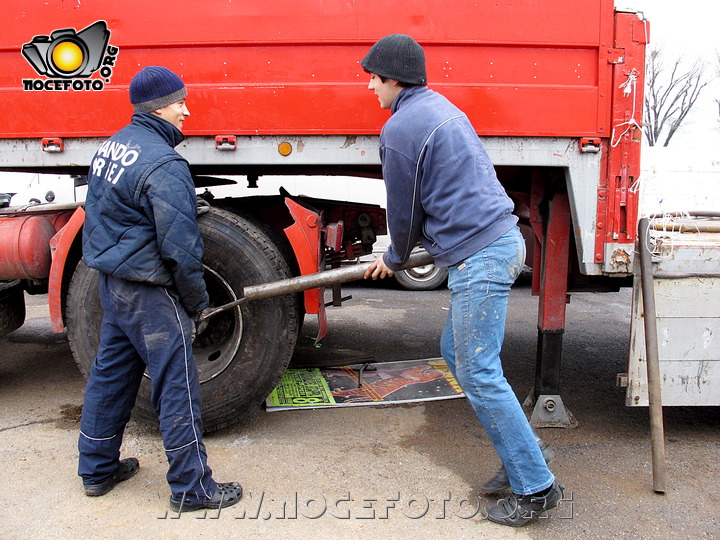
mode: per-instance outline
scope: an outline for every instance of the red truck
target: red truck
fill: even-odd
[[[199,6],[189,2],[130,2],[119,8],[105,3],[50,1],[7,5],[0,24],[0,170],[70,174],[81,184],[97,147],[131,118],[127,87],[133,75],[144,65],[164,65],[181,75],[189,90],[190,115],[179,152],[188,159],[199,191],[228,182],[227,175],[243,177],[253,187],[266,175],[341,175],[380,179],[378,134],[387,117],[367,90],[368,77],[358,63],[375,40],[390,33],[409,33],[426,49],[429,84],[465,111],[485,143],[502,183],[513,199],[532,255],[533,292],[539,295],[537,373],[534,395],[558,398],[543,403],[549,413],[559,405],[559,378],[567,294],[574,290],[612,290],[631,284],[638,202],[633,186],[639,175],[644,62],[649,25],[635,13],[615,11],[612,0],[517,2],[478,0],[382,0],[321,2],[316,0],[245,2],[209,0]],[[206,246],[206,280],[214,306],[235,300],[245,286],[316,272],[370,252],[377,235],[386,233],[385,212],[378,206],[303,199],[284,193],[269,197],[205,198],[199,222]],[[53,332],[66,332],[77,363],[86,374],[95,354],[101,317],[96,274],[82,263],[80,241],[84,213],[81,205],[41,204],[0,209],[0,334],[6,334],[24,323],[24,293],[47,293]],[[304,314],[318,314],[321,338],[326,331],[323,291],[315,289],[245,304],[215,317],[193,347],[201,378],[205,425],[210,430],[229,424],[273,389],[290,361]],[[153,416],[145,383],[136,409],[140,416]]]

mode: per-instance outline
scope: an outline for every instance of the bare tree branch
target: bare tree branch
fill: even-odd
[[[699,59],[689,68],[685,68],[681,58],[675,59],[669,69],[665,66],[662,49],[651,49],[648,54],[646,69],[646,88],[644,104],[644,131],[650,145],[654,146],[658,143],[663,132],[667,132],[662,146],[667,146],[695,104],[702,90],[711,82],[706,76],[706,64]]]

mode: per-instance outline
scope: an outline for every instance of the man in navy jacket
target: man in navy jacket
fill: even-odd
[[[510,287],[522,269],[525,256],[525,244],[512,213],[514,205],[498,180],[488,155],[466,115],[441,95],[427,88],[424,50],[409,35],[393,34],[378,40],[360,63],[370,75],[369,87],[378,97],[382,109],[390,109],[392,114],[380,134],[380,154],[387,193],[387,216],[392,243],[385,254],[371,265],[364,277],[374,279],[390,276],[401,267],[418,241],[434,256],[436,266],[448,266],[451,307],[441,342],[441,351],[500,456],[503,466],[502,476],[513,492],[487,509],[488,519],[505,525],[520,526],[555,506],[562,497],[562,490],[547,466],[543,453],[515,395],[504,376],[500,358]]]
[[[86,265],[99,271],[99,291],[104,312],[99,347],[85,391],[79,441],[79,471],[87,496],[101,496],[136,473],[139,467],[137,458],[119,459],[122,439],[145,369],[152,383],[152,401],[160,421],[160,428],[169,465],[167,479],[171,489],[170,505],[176,512],[229,506],[239,501],[243,491],[238,483],[215,483],[203,445],[199,379],[192,352],[193,321],[208,304],[202,259],[203,245],[196,220],[197,202],[188,164],[173,148],[183,140],[181,129],[189,112],[185,103],[187,91],[181,79],[166,67],[150,66],[141,70],[130,83],[130,99],[135,111],[130,124],[111,137],[98,150],[91,163],[83,238],[83,253]]]

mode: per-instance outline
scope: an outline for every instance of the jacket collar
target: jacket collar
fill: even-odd
[[[131,124],[142,127],[159,135],[170,145],[174,147],[184,140],[184,136],[181,131],[169,122],[159,116],[145,112],[135,112],[132,117]]]
[[[406,102],[412,99],[413,96],[430,91],[427,86],[413,86],[404,88],[398,95],[393,102],[391,106],[391,113],[393,114]]]

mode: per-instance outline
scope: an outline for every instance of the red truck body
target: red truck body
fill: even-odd
[[[0,170],[84,174],[98,145],[130,120],[128,85],[134,74],[144,65],[164,65],[179,74],[188,86],[190,117],[184,128],[187,139],[177,149],[188,158],[200,188],[215,182],[199,176],[217,174],[246,175],[251,186],[263,174],[338,174],[380,177],[377,137],[388,116],[367,88],[368,78],[358,63],[372,44],[385,35],[398,32],[412,35],[426,50],[429,86],[445,95],[467,113],[496,165],[500,179],[514,200],[534,255],[534,292],[540,295],[538,373],[537,394],[555,394],[568,288],[602,289],[620,284],[631,275],[638,198],[632,187],[639,176],[644,56],[649,24],[633,13],[615,12],[612,0],[522,2],[461,0],[282,1],[129,2],[120,9],[108,3],[52,1],[8,6],[0,25]],[[373,234],[384,232],[384,214],[372,208],[314,201],[317,213],[286,197],[286,204],[226,201],[220,206],[232,212],[248,214],[281,234],[292,249],[289,273],[310,273],[366,252]],[[0,280],[20,279],[48,289],[56,329],[65,328],[69,282],[79,260],[77,240],[83,222],[80,214],[50,242],[56,255],[47,277],[5,273],[0,256]],[[322,294],[308,291],[303,302],[305,311],[323,316]],[[53,52],[64,39],[76,43],[76,57],[64,60]],[[30,210],[53,218],[71,211],[42,206]],[[0,217],[9,221],[24,211],[7,209]],[[370,225],[355,225],[360,216],[370,216]]]
[[[609,137],[612,129],[613,65],[624,53],[615,47],[615,17],[611,0],[523,2],[476,2],[472,0],[392,2],[374,0],[365,2],[301,0],[292,3],[270,0],[259,3],[208,0],[200,7],[193,3],[127,2],[120,15],[104,2],[83,3],[63,2],[29,3],[3,19],[0,84],[4,97],[2,137],[37,139],[38,135],[69,137],[107,137],[126,123],[131,112],[126,89],[133,75],[145,64],[163,64],[182,76],[189,90],[192,116],[186,124],[187,135],[377,134],[386,117],[366,90],[367,78],[358,63],[377,38],[400,30],[413,36],[426,48],[429,84],[463,108],[481,135]],[[40,78],[18,49],[33,37],[63,28],[82,29],[99,20],[107,20],[111,45],[118,48],[109,83],[100,91],[23,91],[22,80]],[[642,23],[633,30],[645,32]]]

